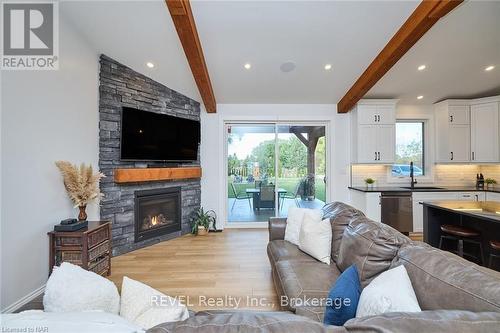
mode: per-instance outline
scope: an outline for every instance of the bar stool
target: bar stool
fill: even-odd
[[[476,230],[460,226],[454,225],[447,225],[445,224],[440,227],[443,234],[441,235],[439,244],[439,248],[442,250],[443,240],[447,239],[457,241],[458,243],[457,247],[457,251],[451,251],[463,258],[465,254],[466,255],[478,261],[482,264],[485,263],[483,251],[481,242],[482,241],[478,240],[480,233]],[[468,243],[478,245],[480,253],[480,257],[464,252],[464,243]]]
[[[488,266],[489,268],[493,268],[493,261],[494,257],[496,259],[500,258],[500,254],[496,254],[499,253],[500,253],[500,241],[492,240],[489,243],[491,250],[490,248],[489,262]],[[495,251],[498,253],[493,253],[493,251]]]

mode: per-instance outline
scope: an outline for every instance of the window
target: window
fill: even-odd
[[[400,121],[398,120],[396,124],[396,162],[392,167],[392,177],[410,177],[410,163],[414,162],[414,176],[424,176],[425,171],[424,150],[424,121]]]

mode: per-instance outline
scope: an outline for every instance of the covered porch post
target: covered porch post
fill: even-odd
[[[306,187],[304,190],[304,195],[313,199],[315,198],[315,152],[318,142],[319,138],[325,136],[325,128],[322,126],[292,126],[289,131],[294,134],[307,148],[307,180]]]

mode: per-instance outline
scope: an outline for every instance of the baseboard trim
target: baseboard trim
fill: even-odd
[[[30,293],[12,304],[6,308],[2,310],[2,313],[12,313],[19,309],[23,306],[27,304],[39,296],[44,293],[46,285],[45,284]]]

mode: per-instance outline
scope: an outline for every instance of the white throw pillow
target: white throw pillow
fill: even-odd
[[[43,299],[44,310],[48,312],[73,312],[99,310],[111,313],[118,314],[119,311],[120,297],[117,289],[113,282],[95,273],[85,270],[78,266],[64,262],[58,267],[54,267],[53,271],[47,282]]]
[[[304,217],[304,220],[301,226],[299,238],[299,248],[316,259],[329,265],[330,264],[332,233],[330,219],[326,219],[322,221],[316,221],[314,216],[312,219],[308,218],[307,212]]]
[[[72,312],[62,313],[48,312],[44,312],[40,310],[31,310],[15,314],[8,314],[0,315],[0,321],[2,329],[9,332],[38,332],[61,333],[145,333],[141,328],[127,321],[123,318],[117,315],[100,311]]]
[[[362,290],[356,313],[356,318],[375,315],[391,312],[421,312],[413,287],[405,267],[401,265],[386,271],[377,276],[371,283]]]
[[[302,221],[304,220],[304,216],[307,212],[310,219],[314,219],[319,222],[321,220],[322,214],[321,210],[305,209],[307,208],[290,207],[288,210],[288,214],[284,240],[286,240],[296,245],[299,245],[299,237]]]
[[[187,308],[176,299],[168,296],[149,286],[124,276],[121,291],[121,300],[120,315],[131,322],[145,329],[148,329],[165,322],[181,321],[187,319],[189,315]]]

